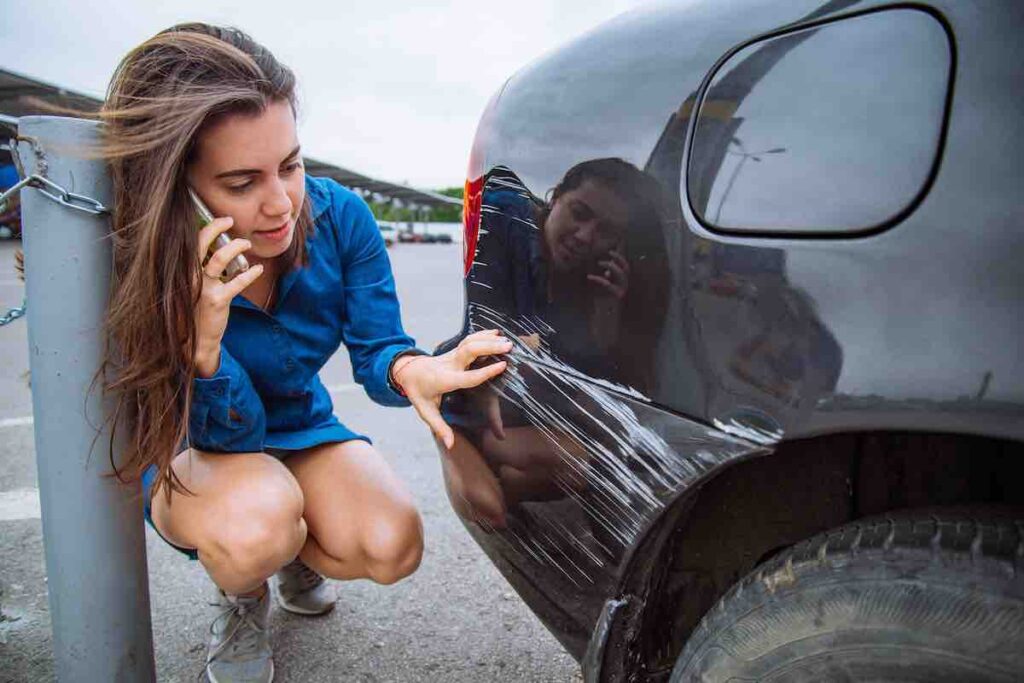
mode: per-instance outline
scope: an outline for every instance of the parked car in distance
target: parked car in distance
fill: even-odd
[[[447,395],[441,407],[458,436],[441,461],[451,504],[497,568],[594,681],[1024,680],[1024,317],[1023,90],[1018,46],[1024,23],[1019,2],[806,0],[655,3],[609,22],[517,72],[494,95],[477,127],[465,189],[465,326],[441,351],[477,329],[498,329],[515,342],[505,374],[484,387]]]
[[[398,241],[402,243],[419,243],[423,241],[422,235],[414,232],[410,229],[398,230]]]
[[[386,247],[392,247],[398,240],[398,232],[394,226],[386,223],[378,222],[379,229],[384,240]]]
[[[449,244],[453,241],[450,235],[443,233],[425,232],[420,235],[422,242],[430,244]]]

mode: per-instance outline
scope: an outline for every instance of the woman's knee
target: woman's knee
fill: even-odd
[[[403,505],[386,515],[373,520],[368,526],[363,535],[362,543],[368,572],[371,579],[380,584],[392,584],[414,573],[421,562],[423,551],[423,530],[421,518],[415,507],[411,505]]]
[[[218,564],[221,571],[238,578],[242,583],[258,582],[268,577],[297,556],[306,538],[306,525],[302,518],[284,520],[265,517],[252,519],[237,523],[213,540],[209,546],[199,548],[200,556],[205,555]]]
[[[295,558],[306,540],[307,528],[302,516],[303,500],[301,489],[290,477],[275,481],[271,478],[262,481],[250,482],[231,493],[222,508],[206,542],[199,546],[200,556],[209,564],[215,564],[219,574],[235,577],[241,583],[261,581]]]

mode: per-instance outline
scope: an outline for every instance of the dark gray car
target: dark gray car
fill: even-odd
[[[1020,198],[1024,177],[1024,5],[1016,1],[899,3],[813,0],[710,2],[661,4],[622,16],[519,71],[495,95],[482,118],[473,148],[466,198],[466,323],[458,338],[477,329],[499,328],[516,342],[507,373],[486,388],[447,396],[443,410],[458,432],[457,445],[442,456],[450,498],[473,536],[545,624],[582,663],[588,680],[1024,680],[1024,211]]]

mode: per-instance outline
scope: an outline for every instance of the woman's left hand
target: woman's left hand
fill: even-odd
[[[451,449],[454,442],[454,432],[444,420],[439,409],[442,396],[447,392],[475,387],[501,374],[507,367],[506,361],[500,361],[478,369],[471,370],[467,369],[478,358],[508,353],[512,348],[512,342],[501,336],[498,330],[488,330],[474,333],[464,338],[456,348],[440,356],[416,356],[400,358],[392,368],[392,378],[395,384],[401,387],[417,412],[447,449]]]

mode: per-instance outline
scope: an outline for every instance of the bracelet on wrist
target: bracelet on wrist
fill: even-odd
[[[396,364],[401,358],[409,356],[426,356],[425,352],[415,348],[409,348],[398,353],[393,357],[388,367],[387,374],[387,381],[390,388],[403,397],[407,396],[404,390],[397,382],[397,373],[395,369]],[[401,369],[403,369],[411,360],[403,364]]]
[[[411,359],[395,371],[394,384],[398,393],[403,397],[407,397],[408,395],[401,382],[400,378],[407,368],[418,361],[430,357],[425,355],[417,355],[416,357]]]

